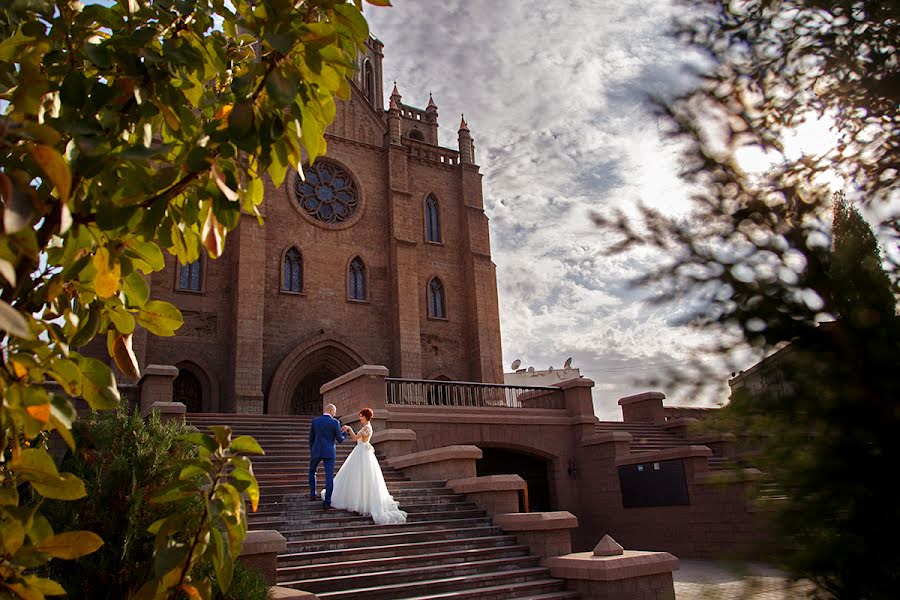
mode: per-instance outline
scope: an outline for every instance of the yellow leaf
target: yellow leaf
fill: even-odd
[[[189,584],[182,584],[179,589],[186,593],[191,600],[203,600],[199,592],[193,585]]]
[[[35,546],[37,550],[56,558],[69,559],[75,559],[94,552],[103,544],[103,540],[94,533],[87,531],[72,531],[58,534],[44,540]]]
[[[201,237],[202,242],[212,258],[218,258],[224,250],[224,245],[226,233],[225,226],[220,223],[216,218],[210,202],[210,206],[202,228]]]
[[[14,374],[17,379],[23,379],[27,374],[27,368],[20,362],[15,360],[11,360],[10,362],[13,368]]]
[[[26,407],[27,413],[33,418],[43,423],[49,422],[51,410],[49,403],[45,403]]]
[[[62,155],[54,149],[47,146],[30,144],[28,147],[28,152],[46,175],[49,180],[56,188],[60,198],[64,203],[68,200],[71,189],[71,175],[68,165]]]
[[[118,259],[111,264],[109,251],[104,247],[100,247],[97,251],[93,259],[93,264],[96,270],[95,282],[95,291],[100,298],[108,298],[114,295],[118,291],[121,271]]]
[[[117,366],[122,373],[132,379],[140,379],[140,370],[134,353],[132,347],[132,334],[126,335],[118,335],[113,344],[113,358]]]
[[[211,170],[213,178],[217,186],[229,201],[237,201],[239,198],[238,194],[227,185],[227,182],[223,174],[216,163],[213,163]]]
[[[1,582],[5,587],[15,593],[17,597],[23,600],[45,600],[45,595],[38,590],[30,587],[26,587],[23,583],[9,583]]]

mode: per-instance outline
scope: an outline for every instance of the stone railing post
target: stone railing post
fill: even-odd
[[[578,527],[578,520],[574,515],[566,511],[549,512],[515,513],[495,514],[493,520],[495,524],[506,532],[514,534],[519,542],[528,546],[533,554],[544,559],[556,556],[569,555],[572,551],[572,530]]]
[[[665,417],[663,403],[665,396],[662,392],[647,392],[639,394],[625,397],[618,400],[618,404],[622,407],[623,420],[627,422],[638,422],[661,423],[665,423]]]
[[[574,420],[576,426],[580,428],[580,437],[585,437],[593,435],[595,425],[597,421],[594,410],[592,395],[592,389],[595,384],[593,380],[581,377],[564,381],[554,385],[563,391],[565,406],[568,413]]]
[[[387,428],[389,414],[386,408],[387,394],[385,379],[389,373],[387,367],[375,365],[363,365],[325,384],[320,388],[324,404],[334,404],[337,408],[337,417],[345,423],[351,423],[357,420],[357,412],[363,408],[368,407],[372,409],[374,413],[373,426],[376,432]]]
[[[142,417],[146,418],[150,413],[155,411],[159,412],[164,420],[173,419],[183,419],[186,410],[184,404],[177,402],[173,402],[173,383],[178,374],[178,369],[170,365],[148,365],[144,370],[143,376],[139,382],[140,390],[140,408]]]
[[[274,586],[277,581],[276,569],[278,553],[287,551],[286,538],[277,531],[273,530],[256,530],[247,532],[238,559],[246,566],[260,573],[269,586]]]

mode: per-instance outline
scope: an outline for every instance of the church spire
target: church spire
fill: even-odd
[[[393,89],[390,98],[390,108],[395,108],[399,110],[401,106],[401,101],[402,97],[399,92],[397,87],[397,83],[398,82],[394,81]]]
[[[458,134],[459,151],[460,161],[461,164],[475,164],[474,147],[474,143],[463,114],[461,118],[460,127]]]
[[[437,106],[434,101],[431,92],[429,92],[429,99],[428,104],[426,108],[426,110],[432,111],[437,111]]]
[[[463,113],[461,116],[461,121],[459,129],[459,132],[464,131],[468,132],[469,130]]]

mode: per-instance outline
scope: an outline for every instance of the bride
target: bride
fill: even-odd
[[[371,421],[374,412],[369,408],[364,408],[358,414],[362,426],[357,434],[348,425],[342,428],[357,444],[348,456],[335,477],[331,506],[371,516],[377,525],[406,523],[407,513],[399,509],[399,505],[388,491],[381,469],[370,441],[373,432]]]

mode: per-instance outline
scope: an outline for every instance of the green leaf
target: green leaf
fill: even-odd
[[[129,306],[136,307],[140,307],[145,305],[149,297],[150,290],[145,278],[136,270],[123,279],[123,287]]]
[[[24,578],[25,582],[31,587],[41,592],[42,594],[52,596],[66,595],[65,589],[59,584],[51,579],[39,577],[35,575],[26,575]]]
[[[264,455],[265,453],[256,440],[250,436],[242,435],[244,436],[239,436],[232,441],[229,449],[233,452],[241,452],[251,454]]]
[[[202,433],[193,433],[180,435],[177,439],[186,441],[200,447],[204,448],[210,452],[214,452],[218,449],[218,445],[214,439],[210,436]]]
[[[16,487],[0,486],[0,506],[17,506],[19,501],[18,491]]]
[[[229,133],[237,139],[241,139],[247,137],[253,129],[253,122],[254,118],[253,111],[253,105],[249,102],[242,102],[234,106],[228,117],[228,125]]]
[[[214,425],[209,428],[212,431],[219,446],[224,447],[228,446],[232,439],[232,433],[233,431],[231,427],[226,425],[222,426]]]
[[[27,322],[21,313],[10,306],[7,302],[0,300],[0,329],[4,330],[11,335],[26,339],[31,339],[32,335]]]
[[[47,498],[58,500],[75,500],[87,496],[83,482],[75,476],[69,473],[62,473],[56,481],[31,481],[31,484],[39,494]]]
[[[0,61],[9,63],[14,62],[22,50],[22,46],[27,46],[35,42],[34,38],[25,36],[21,31],[16,31],[15,34],[3,40],[0,44]]]
[[[72,531],[55,535],[36,545],[38,550],[55,558],[68,559],[75,559],[93,553],[103,545],[103,540],[93,532],[87,531]]]
[[[154,552],[154,559],[153,564],[156,577],[163,578],[167,574],[182,567],[188,558],[188,548],[182,544],[165,547]],[[171,540],[170,543],[175,543]]]
[[[194,479],[201,476],[209,476],[208,472],[204,469],[198,466],[194,465],[188,465],[182,469],[179,475],[179,480],[189,480]]]
[[[265,86],[270,98],[274,101],[277,106],[284,107],[293,103],[297,95],[297,87],[295,79],[286,77],[282,74],[280,69],[274,69],[266,78]]]
[[[48,179],[55,187],[62,202],[66,202],[69,197],[71,189],[71,174],[68,165],[62,155],[54,149],[48,146],[31,144],[26,147],[33,160],[37,163]]]
[[[107,315],[118,332],[122,334],[130,334],[134,331],[135,325],[135,320],[133,315],[122,307],[120,304],[117,303],[107,311]]]
[[[89,343],[97,334],[101,320],[100,315],[100,308],[97,306],[90,306],[88,312],[87,317],[80,326],[78,331],[72,338],[70,342],[70,346],[77,349]]]
[[[80,357],[79,360],[82,372],[81,384],[83,397],[94,410],[106,410],[114,408],[119,404],[120,396],[112,370],[105,364],[99,360],[87,357]]]
[[[17,519],[7,518],[0,521],[0,549],[2,549],[4,554],[11,555],[15,554],[24,543],[25,537],[25,529]]]
[[[177,307],[167,302],[155,300],[147,302],[137,313],[137,320],[140,325],[155,335],[164,337],[173,336],[176,330],[180,328],[183,324],[183,318]]]
[[[166,503],[189,497],[196,493],[194,488],[190,482],[180,481],[176,481],[166,486],[161,492],[152,497],[151,501],[155,503]]]
[[[252,512],[256,512],[259,503],[260,493],[258,483],[255,477],[248,471],[241,469],[236,469],[230,475],[233,479],[247,484],[244,490],[251,502]]]
[[[142,270],[145,274],[148,273],[162,270],[165,266],[165,260],[161,250],[156,243],[143,241],[136,238],[129,238],[124,240],[124,253],[132,259],[136,267]],[[165,208],[165,202],[161,205]]]
[[[40,514],[35,514],[33,517],[31,526],[27,533],[27,534],[33,545],[39,543],[48,538],[52,537],[54,534],[52,527],[46,517]]]
[[[74,361],[63,358],[58,358],[53,360],[50,364],[49,374],[59,383],[65,393],[72,397],[80,395],[81,391],[81,383],[82,373],[78,366]]]

